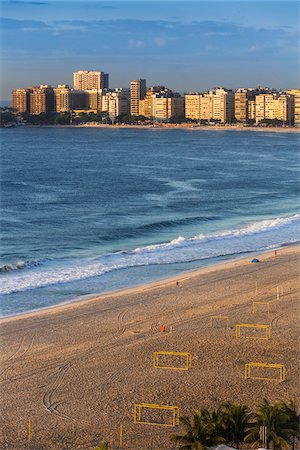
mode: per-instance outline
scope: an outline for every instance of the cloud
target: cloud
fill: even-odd
[[[195,57],[201,57],[208,61],[219,59],[235,61],[254,57],[254,55],[268,59],[274,58],[276,52],[285,56],[297,56],[294,44],[295,32],[285,28],[263,29],[226,22],[226,23],[214,21],[171,22],[164,20],[78,20],[58,20],[54,21],[20,20],[2,18],[3,46],[9,52],[16,53],[20,48],[36,58],[48,51],[55,53],[57,48],[63,47],[64,51],[72,55],[83,55],[97,57],[105,57],[113,53],[116,56],[124,55],[139,56],[146,55],[154,59],[163,58],[167,61],[172,58]]]
[[[47,5],[51,4],[49,2],[31,1],[12,0],[5,0],[0,3],[7,5],[16,4],[21,5],[35,5],[40,6]]]
[[[128,42],[128,47],[131,49],[138,49],[142,47],[144,47],[145,43],[144,41],[136,39],[130,39]]]
[[[207,36],[230,36],[234,34],[233,32],[227,31],[211,31],[204,34]]]

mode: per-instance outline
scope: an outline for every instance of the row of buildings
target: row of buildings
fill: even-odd
[[[300,90],[296,89],[280,92],[266,88],[253,89],[243,88],[234,91],[222,88],[217,88],[204,93],[198,92],[188,93],[183,96],[163,86],[155,86],[147,89],[145,79],[133,80],[130,84],[130,89],[123,88],[109,89],[109,75],[103,72],[78,71],[73,74],[73,87],[66,85],[59,85],[54,88],[48,85],[35,86],[30,88],[14,89],[12,93],[12,107],[19,113],[27,113],[35,115],[45,113],[75,111],[77,114],[81,112],[106,112],[112,120],[121,115],[129,114],[137,116],[141,115],[147,118],[162,121],[182,117],[198,121],[217,121],[221,123],[231,123],[235,121],[246,123],[252,122],[259,123],[264,120],[278,120],[290,125],[300,125]]]

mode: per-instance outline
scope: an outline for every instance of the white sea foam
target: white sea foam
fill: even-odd
[[[200,234],[191,238],[178,237],[170,242],[140,247],[126,253],[122,252],[104,256],[96,260],[78,260],[67,266],[58,263],[55,265],[31,268],[21,271],[1,274],[2,281],[0,289],[0,294],[9,294],[15,292],[38,288],[50,285],[70,282],[102,275],[115,270],[139,266],[168,264],[193,261],[202,259],[262,250],[278,246],[284,243],[296,242],[300,240],[299,214],[290,217],[270,219],[250,224],[239,229],[225,230],[221,232],[208,234]]]

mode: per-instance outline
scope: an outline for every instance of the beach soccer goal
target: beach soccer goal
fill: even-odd
[[[155,426],[173,427],[179,425],[180,409],[176,406],[154,404],[140,403],[142,404],[134,404],[134,423],[136,424],[157,425]]]
[[[154,352],[153,356],[154,364],[154,368],[159,369],[177,370],[186,371],[192,368],[192,356],[190,353],[184,352],[160,351]]]
[[[213,315],[215,316],[211,316],[211,327],[212,327],[217,323],[221,323],[225,324],[226,330],[230,329],[229,328],[229,317],[227,316],[217,315]]]
[[[252,313],[258,312],[258,310],[262,310],[267,313],[270,314],[270,305],[272,302],[268,301],[270,302],[257,301],[253,301],[252,304]]]
[[[247,324],[243,323],[241,324],[237,324],[236,327],[236,337],[241,337],[241,329],[247,329],[252,334],[243,334],[243,337],[250,338],[257,338],[269,340],[270,338],[270,325],[256,324]],[[264,332],[263,336],[261,333],[256,333],[257,329],[259,332],[264,331]],[[255,331],[255,333],[252,332]]]
[[[283,382],[286,378],[286,367],[282,364],[276,364],[262,363],[253,362],[245,364],[245,379],[251,379],[266,380]],[[278,376],[275,378],[269,375],[274,372],[280,375],[278,379]],[[253,368],[255,372],[253,375]]]

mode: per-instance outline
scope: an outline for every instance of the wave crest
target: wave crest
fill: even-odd
[[[53,261],[50,267],[46,264],[39,267],[32,267],[25,271],[16,270],[10,274],[3,274],[0,293],[5,294],[62,283],[72,282],[105,274],[111,271],[141,266],[181,263],[218,257],[264,250],[280,246],[284,243],[292,243],[300,240],[300,229],[299,224],[300,214],[289,217],[265,220],[247,225],[238,229],[222,231],[218,233],[202,234],[189,238],[181,236],[169,242],[145,246],[129,251],[105,255],[95,260],[77,260],[67,266],[58,262],[53,268]]]

